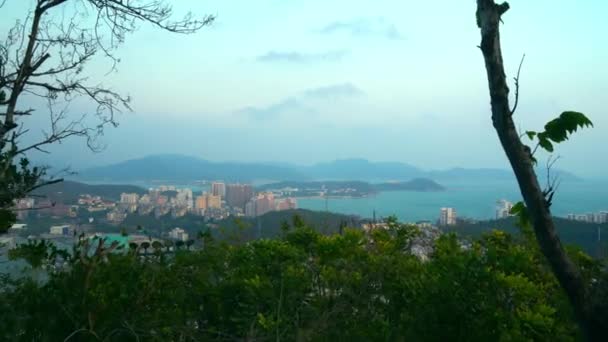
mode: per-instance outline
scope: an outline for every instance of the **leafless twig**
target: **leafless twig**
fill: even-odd
[[[117,125],[115,114],[131,110],[129,96],[123,96],[100,83],[92,83],[84,72],[89,61],[99,52],[113,60],[115,65],[119,60],[115,53],[118,46],[124,42],[126,35],[135,31],[140,23],[147,23],[169,32],[186,34],[195,32],[214,21],[215,16],[208,15],[197,18],[191,12],[175,21],[172,7],[168,1],[158,0],[125,1],[118,0],[36,0],[34,10],[24,14],[24,20],[17,21],[8,32],[5,40],[0,42],[0,143],[2,148],[10,144],[9,132],[18,126],[16,117],[36,114],[35,108],[23,109],[18,108],[21,98],[26,94],[47,99],[49,108],[58,105],[60,101],[67,103],[82,99],[88,100],[97,107],[88,115],[73,119],[67,109],[56,116],[51,109],[51,127],[41,140],[29,146],[22,146],[15,155],[32,150],[46,151],[42,146],[57,143],[74,136],[86,138],[89,149],[98,150],[101,146],[93,143],[103,132],[104,127]],[[57,9],[68,3],[74,4],[74,14],[70,16]],[[4,5],[7,0],[0,0],[0,7]],[[91,25],[89,19],[96,19]]]
[[[514,105],[510,112],[512,116],[514,114],[517,108],[519,100],[520,77],[521,69],[525,58],[525,54],[523,54],[518,68],[517,75],[514,79],[515,83],[515,98]]]
[[[552,199],[560,184],[558,177],[552,177],[551,170],[560,157],[558,156],[554,158],[551,154],[547,160],[546,167],[546,186],[542,193],[545,199],[547,207],[550,207],[552,204]]]

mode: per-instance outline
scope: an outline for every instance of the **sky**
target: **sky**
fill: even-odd
[[[103,140],[106,147],[100,154],[88,151],[81,140],[71,140],[50,149],[51,155],[35,154],[38,162],[81,168],[102,165],[153,154],[180,153],[217,161],[267,161],[305,164],[347,158],[405,162],[427,170],[460,167],[509,168],[491,123],[486,75],[479,44],[480,38],[475,19],[475,1],[337,0],[184,0],[174,1],[176,15],[190,10],[196,14],[217,14],[217,22],[193,35],[174,35],[146,25],[128,37],[118,53],[121,60],[117,72],[106,74],[111,62],[99,55],[86,71],[98,82],[133,98],[132,111],[119,115],[120,127],[106,130]],[[567,109],[584,112],[594,123],[595,128],[578,132],[575,137],[558,147],[559,167],[585,177],[602,177],[608,172],[608,160],[601,151],[608,143],[608,110],[604,100],[608,91],[608,22],[605,18],[608,2],[597,0],[578,1],[514,0],[501,28],[504,58],[510,81],[515,74],[523,53],[526,57],[521,74],[521,96],[515,119],[521,130],[540,130],[545,123]],[[23,16],[31,1],[9,0],[5,8],[0,9],[0,35],[5,33],[10,22]],[[48,119],[41,110],[30,124],[41,129]],[[73,111],[89,109],[85,103]]]

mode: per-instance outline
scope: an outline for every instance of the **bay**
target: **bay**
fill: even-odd
[[[395,215],[401,220],[411,222],[426,220],[437,221],[441,207],[455,207],[458,216],[479,219],[495,219],[496,202],[502,198],[514,202],[520,201],[521,197],[517,184],[513,181],[487,181],[479,182],[465,181],[445,182],[440,183],[448,189],[442,192],[416,192],[404,191],[382,192],[370,197],[360,198],[330,198],[326,201],[322,198],[298,198],[298,206],[303,209],[318,210],[326,210],[339,213],[356,215],[367,218],[371,218],[375,210],[377,218]],[[584,213],[608,210],[608,181],[573,181],[563,181],[559,186],[553,200],[552,211],[555,216],[565,216],[569,213]]]

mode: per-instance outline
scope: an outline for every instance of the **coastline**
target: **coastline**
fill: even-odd
[[[319,195],[309,196],[304,195],[300,196],[297,195],[293,196],[287,196],[299,199],[357,199],[372,198],[384,193],[397,192],[425,193],[440,193],[448,191],[445,189],[443,190],[386,190],[373,192],[355,196],[349,195],[337,195],[323,196]]]
[[[357,196],[339,196],[335,195],[329,196],[322,196],[318,195],[312,196],[289,196],[298,199],[317,199],[321,200],[326,199],[360,199],[373,197],[377,196],[377,192],[373,194],[369,194]]]

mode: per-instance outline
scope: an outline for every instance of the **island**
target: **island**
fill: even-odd
[[[405,191],[428,192],[446,191],[445,187],[430,179],[424,178],[416,178],[408,181],[399,181],[379,183],[371,183],[360,181],[288,181],[265,184],[256,187],[256,191],[270,191],[280,193],[286,196],[299,197],[364,197],[373,195],[379,192],[394,191]]]

